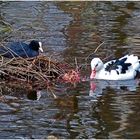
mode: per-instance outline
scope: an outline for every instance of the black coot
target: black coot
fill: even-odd
[[[19,57],[27,58],[32,57],[38,56],[39,54],[39,49],[42,53],[43,52],[42,45],[42,43],[35,40],[33,40],[28,44],[27,44],[23,42],[14,42],[9,44],[5,47],[0,47],[0,55],[1,55],[8,58]]]

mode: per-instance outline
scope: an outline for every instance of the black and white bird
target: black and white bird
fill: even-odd
[[[33,40],[28,44],[27,44],[23,42],[14,42],[10,43],[6,46],[4,47],[0,47],[0,55],[8,58],[19,57],[27,58],[34,57],[38,56],[39,54],[39,49],[42,53],[43,52],[42,45],[42,43],[35,40]]]
[[[92,71],[90,77],[90,79],[96,79],[113,80],[126,80],[133,79],[137,76],[140,71],[140,60],[137,58],[139,57],[132,54],[130,55],[124,55],[126,56],[119,58],[121,59],[112,60],[104,64],[100,58],[93,58],[91,62],[91,67]]]

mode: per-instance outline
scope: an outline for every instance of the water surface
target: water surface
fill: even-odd
[[[38,100],[35,91],[28,91],[21,87],[15,89],[1,83],[0,112],[0,138],[46,138],[50,137],[57,138],[140,138],[139,129],[140,131],[140,121],[139,117],[140,113],[140,92],[139,79],[127,81],[114,81],[116,82],[99,80],[91,81],[87,80],[79,83],[75,86],[68,84],[69,85],[59,84],[55,88],[54,92],[58,98],[54,99],[51,92],[44,90],[38,92]],[[140,2],[57,2],[0,2],[1,15],[0,16],[0,40],[7,42],[13,41],[24,41],[28,42],[32,39],[42,40],[45,52],[44,55],[51,56],[55,59],[62,60],[74,65],[76,57],[79,66],[80,65],[85,64],[85,58],[94,51],[99,44],[104,43],[97,52],[96,55],[107,61],[109,59],[117,58],[127,53],[134,53],[140,56],[140,27],[139,23],[140,19]],[[84,76],[89,77],[90,73],[90,65],[82,69]],[[94,90],[90,90],[90,86],[91,84],[95,86]],[[93,55],[88,60],[89,64]]]

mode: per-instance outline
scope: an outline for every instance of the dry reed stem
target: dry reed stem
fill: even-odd
[[[105,42],[102,42],[101,44],[97,46],[93,53],[89,54],[85,59],[87,63],[88,58],[92,55],[96,53],[98,50]]]

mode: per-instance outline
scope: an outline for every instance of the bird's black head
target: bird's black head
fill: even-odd
[[[39,49],[42,53],[43,52],[42,45],[42,43],[35,40],[32,40],[29,45],[30,48],[35,51],[39,51]]]

